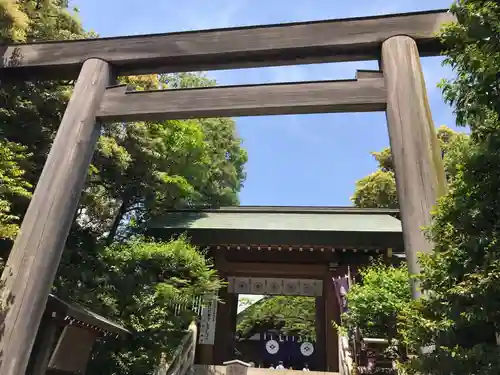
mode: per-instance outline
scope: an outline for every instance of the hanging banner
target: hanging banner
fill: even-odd
[[[341,307],[343,312],[347,312],[347,304],[346,295],[349,289],[349,282],[347,277],[340,277],[338,278],[332,278],[333,283],[335,292],[338,302]]]
[[[204,304],[202,308],[201,316],[200,329],[199,344],[214,345],[215,341],[216,322],[217,310],[217,297],[214,295],[207,295],[204,299]]]

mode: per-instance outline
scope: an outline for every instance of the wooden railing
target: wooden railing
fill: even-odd
[[[153,375],[186,375],[191,371],[194,363],[197,337],[197,328],[196,323],[192,322],[180,343],[170,361],[167,362],[164,357],[160,361],[160,363]]]
[[[339,342],[339,371],[340,375],[353,375],[353,360],[351,351],[349,345],[349,341],[347,337],[339,334],[338,338]]]

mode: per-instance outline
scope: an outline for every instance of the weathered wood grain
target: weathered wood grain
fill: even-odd
[[[416,253],[432,251],[432,245],[425,237],[422,229],[431,223],[431,209],[435,205],[437,197],[445,192],[446,184],[441,155],[427,96],[423,74],[416,42],[407,36],[398,36],[388,39],[382,46],[382,65],[386,83],[387,97],[387,115],[389,135],[396,175],[397,189],[406,255],[411,274],[418,274],[420,269]],[[420,294],[415,283],[412,287],[415,298]]]
[[[97,116],[102,122],[121,121],[182,119],[194,118],[271,115],[339,112],[364,112],[385,110],[386,98],[383,78],[364,78],[360,80],[331,81],[241,86],[232,86],[194,89],[164,90],[141,92],[126,92],[126,86],[119,86],[107,89]]]
[[[376,70],[357,70],[356,74],[356,78],[357,80],[361,79],[374,78],[382,78],[383,80],[383,75],[382,71]]]
[[[100,133],[100,127],[95,122],[95,113],[100,103],[106,87],[110,84],[111,76],[109,64],[99,59],[92,59],[85,62],[64,115],[62,121],[45,165],[2,276],[5,286],[2,291],[1,301],[7,308],[0,344],[1,362],[0,375],[15,375],[24,374],[30,354],[60,260],[66,240],[78,203],[96,142]]]
[[[278,65],[363,60],[377,60],[380,56],[380,47],[383,41],[395,35],[408,35],[417,41],[422,55],[438,55],[441,47],[436,35],[442,24],[453,21],[453,15],[443,10],[358,18],[211,30],[73,41],[4,46],[2,63],[4,76],[19,74],[28,76],[36,75],[40,77],[75,78],[78,74],[81,65],[87,58],[101,58],[114,65],[120,75],[241,68]]]

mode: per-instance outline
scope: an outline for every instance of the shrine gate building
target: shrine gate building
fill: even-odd
[[[332,322],[339,323],[341,308],[333,280],[355,273],[358,266],[367,264],[376,257],[387,257],[404,253],[401,223],[398,218],[399,210],[322,207],[285,207],[242,206],[217,209],[172,211],[150,226],[148,233],[154,237],[167,239],[185,232],[193,244],[208,251],[220,276],[227,282],[227,286],[219,291],[219,299],[224,303],[215,303],[211,310],[213,315],[205,324],[207,332],[200,339],[198,348],[200,364],[220,364],[234,358],[234,342],[238,301],[238,294],[281,295],[297,295],[312,296],[316,298],[316,358],[323,371],[338,371],[338,336]]]

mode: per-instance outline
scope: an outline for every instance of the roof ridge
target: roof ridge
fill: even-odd
[[[227,206],[216,208],[191,208],[171,210],[164,210],[165,213],[185,212],[202,213],[213,212],[222,213],[226,212],[265,213],[320,213],[345,214],[398,214],[400,209],[384,208],[361,208],[349,206],[271,206],[249,205],[247,206]]]

